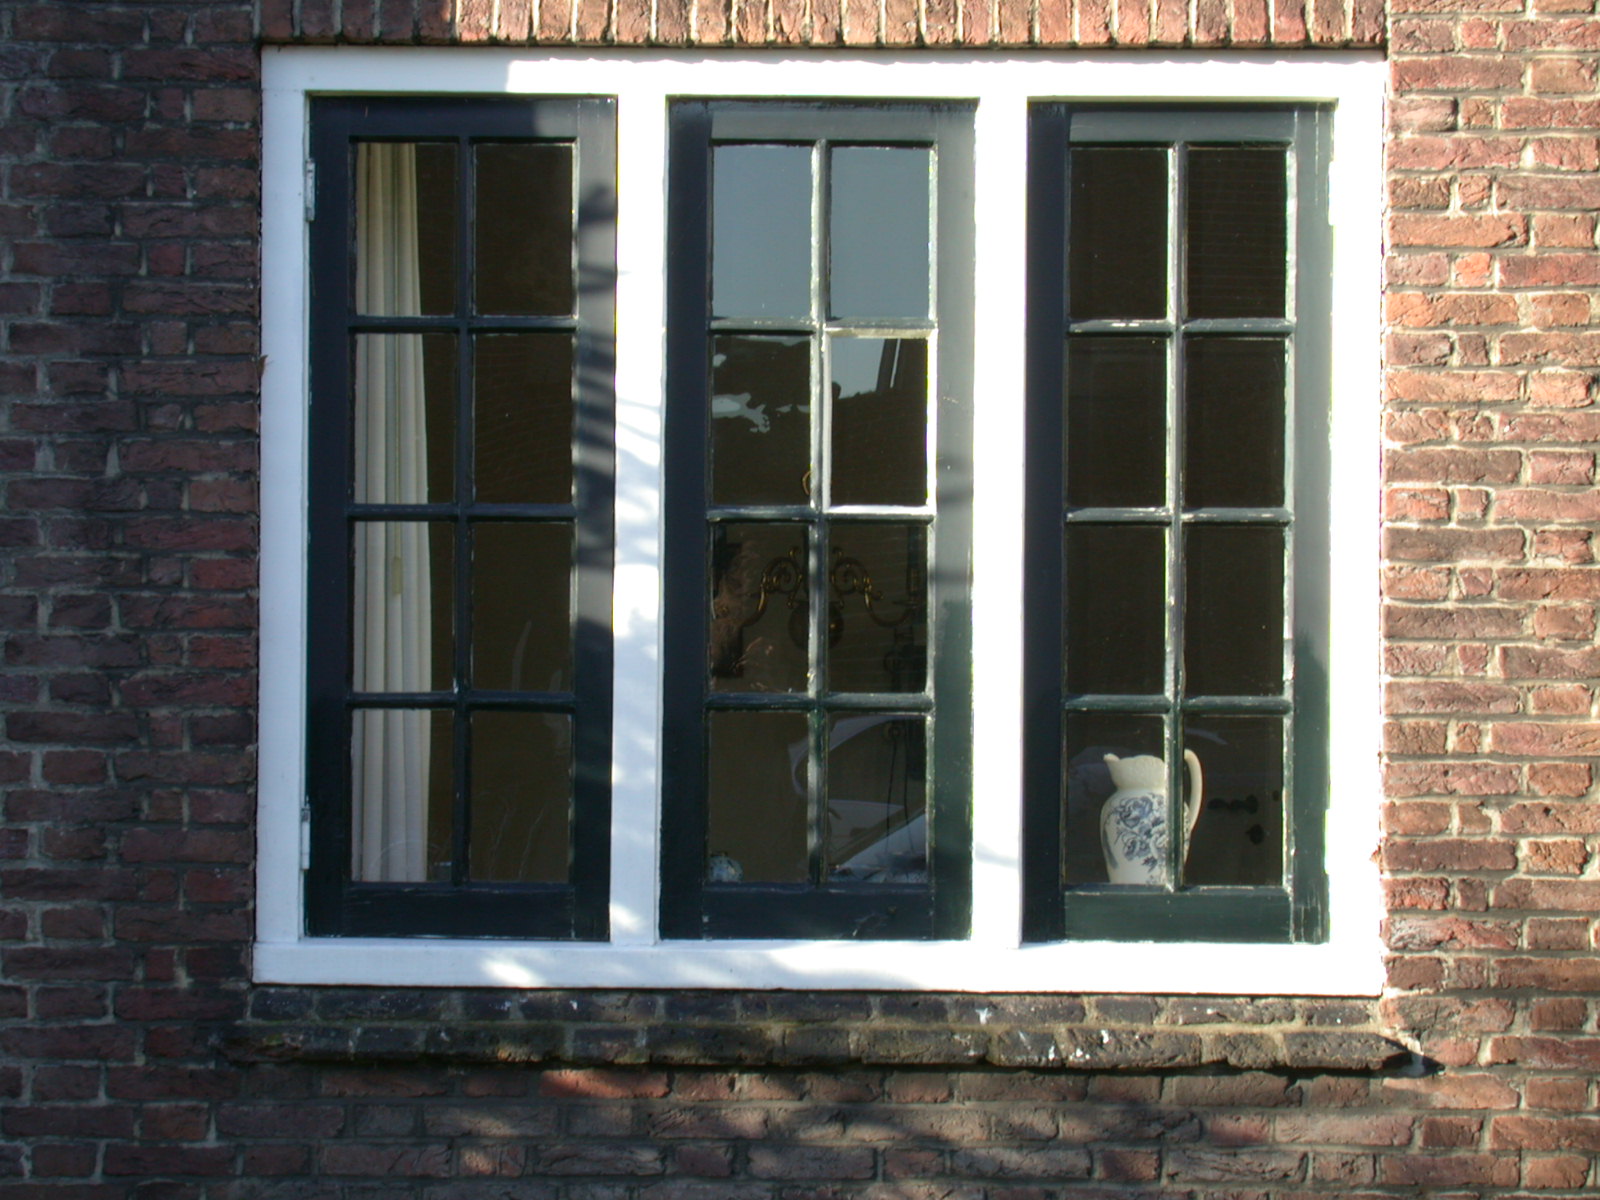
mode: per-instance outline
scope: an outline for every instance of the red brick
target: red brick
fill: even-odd
[[[1450,293],[1431,295],[1409,292],[1390,294],[1388,306],[1389,319],[1393,324],[1404,327],[1504,325],[1516,323],[1519,317],[1514,297],[1463,293]]]
[[[1512,846],[1503,842],[1460,839],[1424,839],[1414,840],[1391,837],[1383,846],[1383,863],[1387,869],[1395,871],[1468,871],[1489,870],[1510,871],[1516,867],[1516,855]]]
[[[1523,1186],[1531,1188],[1577,1190],[1587,1182],[1592,1164],[1591,1157],[1576,1155],[1524,1155],[1523,1160]]]
[[[1456,1153],[1442,1156],[1417,1154],[1384,1157],[1380,1162],[1380,1179],[1387,1184],[1418,1186],[1438,1188],[1477,1184],[1508,1186],[1516,1182],[1519,1174],[1515,1157],[1483,1154],[1466,1154]]]
[[[1600,752],[1600,725],[1589,723],[1556,724],[1528,722],[1524,723],[1497,723],[1492,728],[1492,746],[1496,753],[1530,756],[1593,756]]]
[[[1520,772],[1514,765],[1497,763],[1448,763],[1392,762],[1384,769],[1386,794],[1394,798],[1435,794],[1444,795],[1494,796],[1515,794],[1520,789]]]
[[[1522,66],[1514,59],[1446,57],[1397,61],[1392,65],[1391,73],[1396,91],[1403,93],[1415,91],[1493,91],[1519,88],[1522,83]]]
[[[1435,529],[1417,530],[1391,527],[1385,534],[1385,553],[1392,559],[1403,561],[1517,561],[1523,556],[1524,537],[1520,531],[1509,529]]]

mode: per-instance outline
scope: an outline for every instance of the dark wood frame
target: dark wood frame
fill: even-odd
[[[605,939],[608,929],[612,674],[611,617],[614,469],[615,122],[613,102],[604,99],[404,98],[313,98],[310,139],[315,188],[310,239],[310,378],[307,799],[311,836],[306,888],[308,932],[315,935]],[[559,317],[479,317],[471,314],[471,145],[477,140],[561,142],[576,145],[575,313]],[[456,312],[440,317],[362,317],[352,303],[354,143],[361,140],[455,142],[459,147]],[[451,503],[414,505],[355,504],[351,472],[351,336],[356,333],[452,331],[458,338],[456,495]],[[376,883],[351,880],[350,714],[358,707],[434,708],[457,715],[453,876],[450,882]],[[351,530],[357,518],[449,521],[457,529],[455,681],[449,691],[361,696],[353,691],[351,668]],[[464,878],[463,856],[470,836],[468,715],[477,709],[563,713],[573,722],[573,767],[568,884],[474,883]],[[471,523],[488,517],[500,521],[559,521],[574,526],[571,605],[574,689],[557,693],[489,692],[463,686],[473,624],[466,549]],[[566,504],[479,504],[471,497],[473,332],[563,330],[574,335],[573,503]]]
[[[1327,733],[1330,250],[1327,219],[1330,122],[1324,110],[1313,106],[1088,105],[1048,102],[1032,106],[1029,131],[1028,358],[1024,782],[1024,938],[1031,941],[1086,939],[1174,941],[1318,941],[1326,937],[1326,883],[1322,823],[1329,790]],[[1077,516],[1065,506],[1063,471],[1065,344],[1074,331],[1098,334],[1106,323],[1074,322],[1067,315],[1069,148],[1078,145],[1167,145],[1180,157],[1187,145],[1281,145],[1290,152],[1289,271],[1294,307],[1285,320],[1206,321],[1206,332],[1273,333],[1293,347],[1285,437],[1289,506],[1275,513],[1215,513],[1225,522],[1274,524],[1288,531],[1290,564],[1285,583],[1295,637],[1283,695],[1275,699],[1202,697],[1205,712],[1270,712],[1285,717],[1285,848],[1282,886],[1143,888],[1062,884],[1063,716],[1066,711],[1123,711],[1129,698],[1066,695],[1063,677],[1063,523]],[[1180,772],[1177,729],[1189,700],[1176,691],[1154,710],[1166,727],[1170,829],[1179,829]],[[1162,321],[1116,323],[1116,332],[1181,339],[1197,323],[1177,314]],[[1172,511],[1169,578],[1182,555],[1180,529],[1192,514]],[[1170,597],[1169,660],[1182,633],[1182,599]],[[1181,430],[1182,388],[1175,373],[1168,379],[1169,405]],[[1094,520],[1144,519],[1147,515],[1094,510]],[[1180,838],[1172,838],[1173,879],[1182,853]],[[1173,175],[1173,204],[1179,203],[1182,167]],[[1171,248],[1175,272],[1182,268],[1180,246]]]
[[[694,102],[674,104],[670,118],[668,295],[669,315],[666,445],[662,887],[661,930],[669,938],[959,938],[967,934],[971,904],[970,434],[971,416],[972,108],[958,103]],[[813,320],[797,323],[713,321],[710,314],[710,147],[719,141],[930,145],[937,157],[936,320],[903,323],[908,331],[937,331],[937,454],[934,511],[921,519],[902,509],[852,509],[852,517],[925,521],[930,526],[929,685],[923,696],[827,695],[814,688],[789,705],[710,694],[707,683],[708,520],[780,516],[807,522],[824,519],[820,512],[753,511],[708,505],[708,334],[731,332],[795,332],[817,337],[855,323],[825,321],[813,301]],[[786,707],[808,713],[813,729],[833,711],[925,711],[929,717],[929,883],[925,885],[770,885],[706,882],[706,712],[709,708],[765,710]],[[813,622],[825,620],[825,605],[815,605]]]

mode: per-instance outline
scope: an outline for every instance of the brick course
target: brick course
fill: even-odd
[[[1592,0],[1077,0],[728,0],[260,0],[0,3],[0,626],[5,744],[0,754],[0,1197],[535,1197],[541,1200],[1145,1197],[1591,1196],[1595,1190],[1600,809],[1595,802],[1596,709],[1595,414],[1600,28]],[[259,42],[719,46],[1386,47],[1391,67],[1386,329],[1385,458],[1385,878],[1390,987],[1379,1003],[1214,998],[765,996],[253,989],[246,985],[253,840]]]

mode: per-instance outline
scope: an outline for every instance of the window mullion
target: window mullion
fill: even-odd
[[[467,700],[471,690],[470,670],[474,623],[471,578],[474,528],[467,514],[474,498],[474,381],[476,344],[469,317],[473,309],[473,233],[476,169],[470,138],[457,139],[456,220],[456,324],[458,341],[456,366],[455,513],[454,602],[457,624],[453,645],[452,688],[454,698],[452,834],[450,883],[458,887],[468,880],[471,812],[471,715]]]
[[[1177,143],[1169,152],[1167,320],[1171,329],[1168,347],[1168,461],[1167,465],[1168,553],[1167,573],[1169,594],[1165,679],[1169,704],[1163,718],[1167,784],[1168,856],[1167,891],[1179,889],[1187,844],[1186,822],[1182,819],[1184,778],[1182,748],[1184,732],[1181,702],[1185,689],[1183,652],[1185,615],[1184,441],[1185,437],[1184,352],[1186,307],[1185,302],[1186,270],[1184,226],[1185,145]]]
[[[661,262],[667,215],[659,199],[666,194],[665,95],[642,88],[616,98],[617,172],[615,329],[618,345],[629,349],[615,358],[615,384],[619,416],[615,484],[615,577],[614,616],[612,815],[610,831],[609,927],[612,946],[646,947],[659,941],[660,866],[662,862],[661,773],[657,744],[662,734],[661,689],[656,682],[663,665],[660,659],[662,530],[660,504],[666,459],[662,452],[664,341],[659,332],[667,327],[667,283]]]
[[[1059,761],[1062,718],[1057,698],[1043,716],[1030,714],[1024,705],[1027,607],[1023,601],[1030,541],[1018,514],[1024,512],[1028,482],[1017,468],[1021,432],[1032,426],[1025,401],[1029,366],[1030,295],[1050,288],[1029,265],[1029,192],[1021,172],[1028,159],[1030,111],[1026,96],[986,99],[976,110],[974,134],[980,152],[972,186],[973,293],[979,300],[971,309],[974,398],[985,417],[971,420],[973,487],[969,521],[982,534],[972,539],[971,701],[973,737],[971,777],[982,782],[983,801],[971,803],[971,940],[976,944],[1003,949],[1018,945],[1024,923],[1024,766],[1017,749],[1031,741],[1041,720],[1050,727],[1042,733],[1046,758]],[[1059,451],[1053,460],[1054,512],[1041,513],[1051,554],[1061,554]],[[1064,347],[1059,324],[1051,327],[1057,372]],[[941,180],[952,167],[952,156],[940,153]],[[949,300],[951,276],[941,272],[941,295]],[[957,266],[946,247],[940,258],[954,272]],[[1059,639],[1060,613],[1057,605],[1051,637]],[[1059,886],[1048,884],[1059,910]],[[941,342],[957,327],[941,328]],[[1048,272],[1059,291],[1060,273]]]
[[[827,271],[829,260],[828,225],[829,142],[820,139],[811,146],[811,264],[809,298],[811,323],[812,391],[810,510],[812,514],[807,545],[809,670],[808,693],[813,699],[808,721],[809,741],[807,783],[807,873],[812,885],[826,883],[824,858],[828,762],[828,711],[821,699],[828,689],[827,667],[830,594],[828,570],[831,527],[828,519],[832,485],[831,441],[832,408],[830,387],[831,347],[829,343]]]

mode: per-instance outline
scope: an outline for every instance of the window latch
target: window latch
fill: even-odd
[[[313,222],[315,217],[315,161],[308,159],[304,165],[304,218],[307,223]]]
[[[302,805],[300,812],[300,844],[299,848],[300,870],[305,871],[309,870],[311,863],[311,808],[308,801]]]

